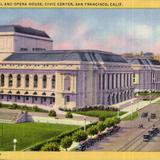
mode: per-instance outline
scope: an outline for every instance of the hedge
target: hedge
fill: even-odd
[[[71,135],[79,130],[85,129],[83,128],[85,127],[81,127],[76,129],[75,129],[71,131],[65,132],[59,135],[60,136],[55,136],[51,138],[37,143],[33,145],[26,149],[25,150],[37,151],[41,150],[42,146],[46,144],[46,143],[55,142],[60,143],[61,139],[65,137],[66,136],[73,136]],[[89,124],[86,126],[86,129],[90,127],[91,126],[93,126],[97,124],[97,122],[93,122],[95,123]]]

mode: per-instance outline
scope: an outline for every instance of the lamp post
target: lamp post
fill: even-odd
[[[150,89],[149,94],[149,102],[151,105],[151,95],[152,91]]]
[[[17,139],[14,138],[13,141],[13,150],[16,151],[16,147]]]
[[[118,119],[120,115],[120,106],[118,104],[117,116]]]
[[[133,105],[134,103],[132,99],[131,102],[131,121],[133,117]]]
[[[84,118],[84,132],[86,132],[86,118]]]

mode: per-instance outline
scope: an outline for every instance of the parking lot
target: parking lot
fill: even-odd
[[[122,127],[121,128],[118,133],[115,134],[109,137],[104,138],[103,140],[97,143],[93,146],[89,148],[88,147],[88,151],[93,151],[97,150],[104,151],[160,151],[160,136],[158,135],[152,139],[151,140],[150,142],[143,142],[143,134],[146,134],[151,127],[152,129],[153,124],[157,121],[160,120],[160,105],[158,104],[151,104],[142,109],[138,112],[139,116],[136,120],[130,121],[122,121],[120,125]],[[155,119],[151,119],[149,123],[148,120],[148,118],[141,118],[141,114],[144,112],[148,112],[149,116],[152,113],[156,113],[157,118]],[[144,128],[138,128],[139,124],[143,124]],[[160,122],[159,122],[155,125],[158,125],[160,128]]]

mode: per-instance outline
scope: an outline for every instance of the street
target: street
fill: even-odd
[[[119,132],[111,136],[105,138],[101,141],[97,143],[93,146],[88,149],[88,151],[93,151],[97,150],[102,151],[160,151],[160,135],[158,135],[155,137],[149,142],[143,142],[143,134],[146,134],[151,127],[152,129],[153,124],[158,127],[160,127],[160,105],[158,104],[151,104],[147,106],[139,111],[138,110],[139,115],[140,116],[136,119],[132,121],[122,121],[120,124],[121,128]],[[150,116],[151,113],[156,113],[157,117],[157,118],[153,120],[152,118],[150,122],[148,122],[148,118],[141,118],[141,116],[140,115],[144,112],[148,112]],[[138,128],[139,124],[143,123],[144,128]]]

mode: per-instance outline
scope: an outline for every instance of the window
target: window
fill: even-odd
[[[136,82],[135,77],[135,72],[133,75],[133,83],[135,83]]]
[[[64,90],[66,90],[70,91],[71,87],[71,80],[69,76],[67,76],[64,81]]]
[[[46,88],[47,86],[47,77],[48,76],[44,75],[43,78],[42,82],[43,80],[43,88]]]
[[[102,85],[103,91],[105,88],[105,74],[103,74]]]
[[[19,75],[17,75],[17,87],[20,87],[21,85],[21,76]]]
[[[38,86],[38,76],[36,74],[34,77],[34,88],[37,88]]]
[[[8,86],[11,87],[13,86],[13,76],[10,74],[8,78]]]
[[[54,74],[52,77],[52,83],[51,81],[52,85],[53,90],[55,88],[56,78]]]
[[[25,87],[27,87],[28,89],[29,85],[29,75],[26,75],[25,78]]]
[[[5,82],[4,84],[5,80],[5,77],[3,73],[1,76],[1,82],[0,80],[1,84],[0,82],[1,87],[4,87]]]
[[[66,96],[66,102],[70,102],[70,96]]]
[[[99,74],[99,90],[101,90],[101,74]]]

